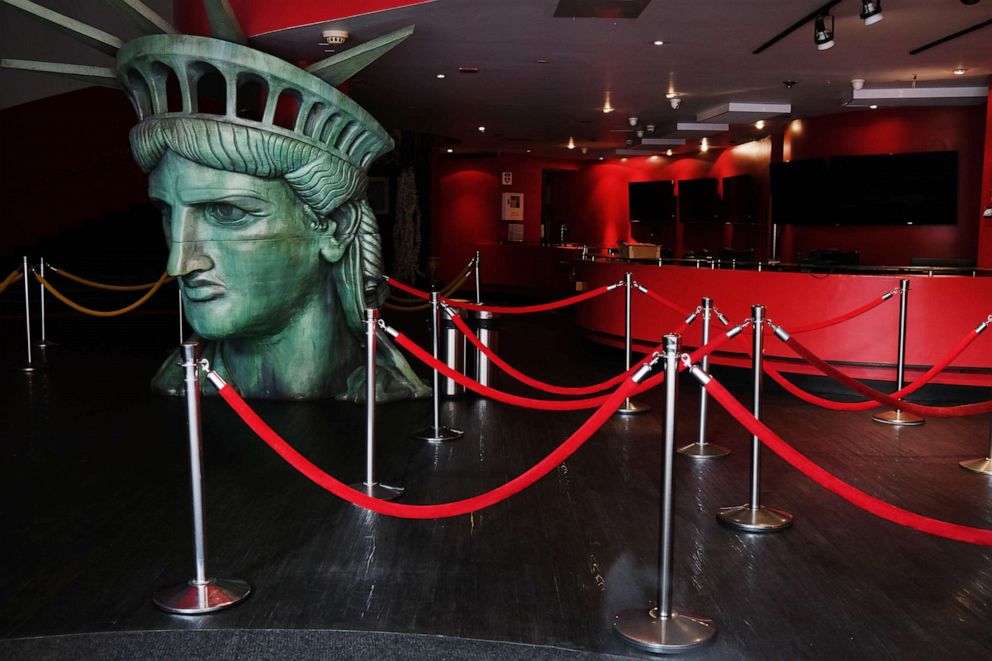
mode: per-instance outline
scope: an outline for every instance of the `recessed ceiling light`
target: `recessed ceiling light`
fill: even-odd
[[[525,149],[526,153],[530,153],[533,151],[529,148]]]
[[[478,131],[483,133],[486,131],[486,127],[481,125],[478,127]]]
[[[628,161],[627,157],[623,157],[622,159],[621,157],[621,162],[626,162]]]
[[[755,128],[759,130],[760,130],[764,129],[766,124],[764,120],[759,120],[754,123]]]
[[[966,73],[967,69],[963,68],[964,67],[960,67],[953,70],[953,74],[958,75],[963,75]]]
[[[453,153],[453,149],[451,148],[447,148],[446,151],[446,153]]]
[[[576,145],[575,146],[574,138],[570,135],[567,145],[566,145],[568,149],[573,150],[571,149],[575,149]]]
[[[435,75],[437,79],[442,79],[446,78],[446,75],[443,73],[439,73]]]
[[[709,151],[709,145],[707,137],[703,137],[701,141],[700,148],[701,153],[705,153]]]
[[[649,158],[650,161],[657,161],[659,160],[659,156],[655,155],[651,155]]]
[[[665,44],[666,43],[662,40],[655,40],[653,43],[653,45],[657,46],[661,46]]]
[[[876,104],[872,104],[868,107],[873,110],[878,108],[878,105]]]
[[[675,92],[670,90],[670,91],[666,93],[666,99],[672,99],[677,97],[679,95]]]
[[[668,150],[667,148],[666,155],[668,156],[672,156],[673,154],[673,150],[669,148]]]
[[[598,160],[603,161],[604,159],[604,157],[599,155]]]
[[[546,59],[540,59],[536,60],[536,63],[540,64],[544,64],[548,63],[548,60]]]

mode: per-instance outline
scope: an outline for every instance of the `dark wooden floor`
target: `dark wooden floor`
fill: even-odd
[[[54,319],[48,334],[64,344],[49,351],[50,370],[30,377],[7,369],[0,372],[2,526],[0,577],[0,637],[17,637],[77,632],[217,628],[297,628],[413,632],[548,645],[641,657],[612,634],[611,617],[622,608],[650,605],[655,591],[661,432],[659,414],[611,421],[576,455],[535,486],[494,508],[448,521],[407,521],[372,515],[326,494],[281,462],[215,397],[204,401],[206,499],[211,573],[250,580],[255,592],[248,601],[228,611],[198,618],[167,615],[151,606],[152,587],[193,576],[183,402],[149,395],[147,381],[174,340],[174,318],[155,315],[108,320]],[[715,523],[715,510],[746,501],[749,437],[721,411],[713,410],[710,437],[734,449],[729,458],[705,463],[677,460],[675,605],[716,619],[720,633],[700,658],[819,659],[992,658],[992,551],[896,527],[853,508],[765,453],[764,502],[794,512],[797,524],[785,533],[763,536],[738,534]],[[992,479],[960,470],[956,462],[986,453],[989,418],[929,420],[924,427],[900,429],[873,424],[868,415],[816,410],[769,387],[763,419],[816,461],[861,488],[911,510],[965,524],[992,528]],[[587,413],[541,413],[468,397],[443,408],[466,433],[462,441],[437,447],[412,441],[407,434],[429,422],[429,401],[398,403],[380,407],[381,476],[408,489],[404,502],[427,503],[461,498],[492,488],[531,466],[579,425]],[[363,475],[363,409],[351,405],[323,401],[309,404],[259,403],[257,411],[311,460],[348,482]],[[593,383],[617,371],[619,356],[583,345],[566,316],[551,314],[506,323],[502,354],[535,375],[562,383]],[[683,380],[679,414],[680,436],[692,441],[698,396],[694,385]],[[17,319],[2,320],[7,366],[21,360]],[[747,390],[742,376],[720,371],[738,393]],[[423,330],[421,321],[409,317],[397,325]],[[660,408],[660,392],[647,398]]]

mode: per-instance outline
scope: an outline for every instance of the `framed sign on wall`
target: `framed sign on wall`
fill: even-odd
[[[522,193],[502,193],[502,209],[501,220],[506,221],[515,221],[519,222],[524,220],[524,197]]]

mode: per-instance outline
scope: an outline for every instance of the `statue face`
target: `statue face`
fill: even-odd
[[[328,267],[321,255],[321,247],[334,227],[323,233],[312,229],[306,208],[285,181],[216,170],[181,157],[168,151],[149,177],[149,196],[162,211],[164,231],[170,250],[167,272],[179,278],[187,319],[195,331],[206,339],[274,336],[284,329],[299,311],[319,293]]]

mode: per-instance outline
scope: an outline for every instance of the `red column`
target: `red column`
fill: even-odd
[[[992,85],[990,85],[987,107],[987,116],[984,137],[984,149],[981,202],[979,206],[980,214],[992,208]],[[982,217],[979,221],[977,266],[984,268],[992,268],[992,217]]]

